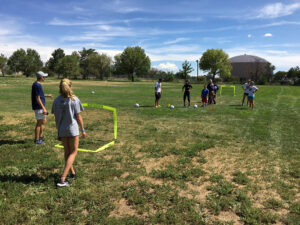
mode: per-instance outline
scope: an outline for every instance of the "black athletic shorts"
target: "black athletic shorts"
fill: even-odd
[[[155,96],[156,100],[159,100],[161,97],[161,93],[159,92],[155,92]]]
[[[245,96],[248,96],[248,93],[244,93]]]

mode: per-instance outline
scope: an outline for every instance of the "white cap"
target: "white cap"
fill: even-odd
[[[48,75],[48,74],[41,71],[38,71],[36,74],[37,78],[43,77],[47,77]]]

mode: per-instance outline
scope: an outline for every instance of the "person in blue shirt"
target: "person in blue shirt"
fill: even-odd
[[[208,104],[208,100],[209,90],[207,89],[207,85],[204,85],[204,89],[202,89],[202,96],[201,94],[202,100],[202,107],[206,106]]]
[[[53,98],[52,94],[44,94],[42,86],[42,83],[48,75],[48,74],[41,72],[43,71],[39,71],[36,73],[37,81],[33,82],[31,95],[32,105],[32,109],[34,110],[36,119],[37,120],[35,128],[35,139],[34,143],[37,144],[45,144],[45,142],[43,142],[44,138],[44,134],[43,132],[45,127],[46,121],[46,115],[48,115],[48,113],[45,106],[45,97],[48,97]]]

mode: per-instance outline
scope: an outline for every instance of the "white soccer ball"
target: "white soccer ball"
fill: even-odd
[[[96,91],[91,91],[92,94],[96,93],[94,92]]]
[[[198,107],[197,104],[193,104],[195,105],[192,107],[197,108]]]
[[[136,102],[135,107],[138,108],[139,106],[138,102],[137,104]]]
[[[170,109],[174,109],[175,108],[174,105],[170,105]]]

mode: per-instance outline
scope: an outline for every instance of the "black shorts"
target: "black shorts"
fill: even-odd
[[[155,95],[155,99],[158,100],[161,98],[161,93],[160,92],[156,92]]]
[[[244,93],[244,96],[248,96],[248,93]]]

